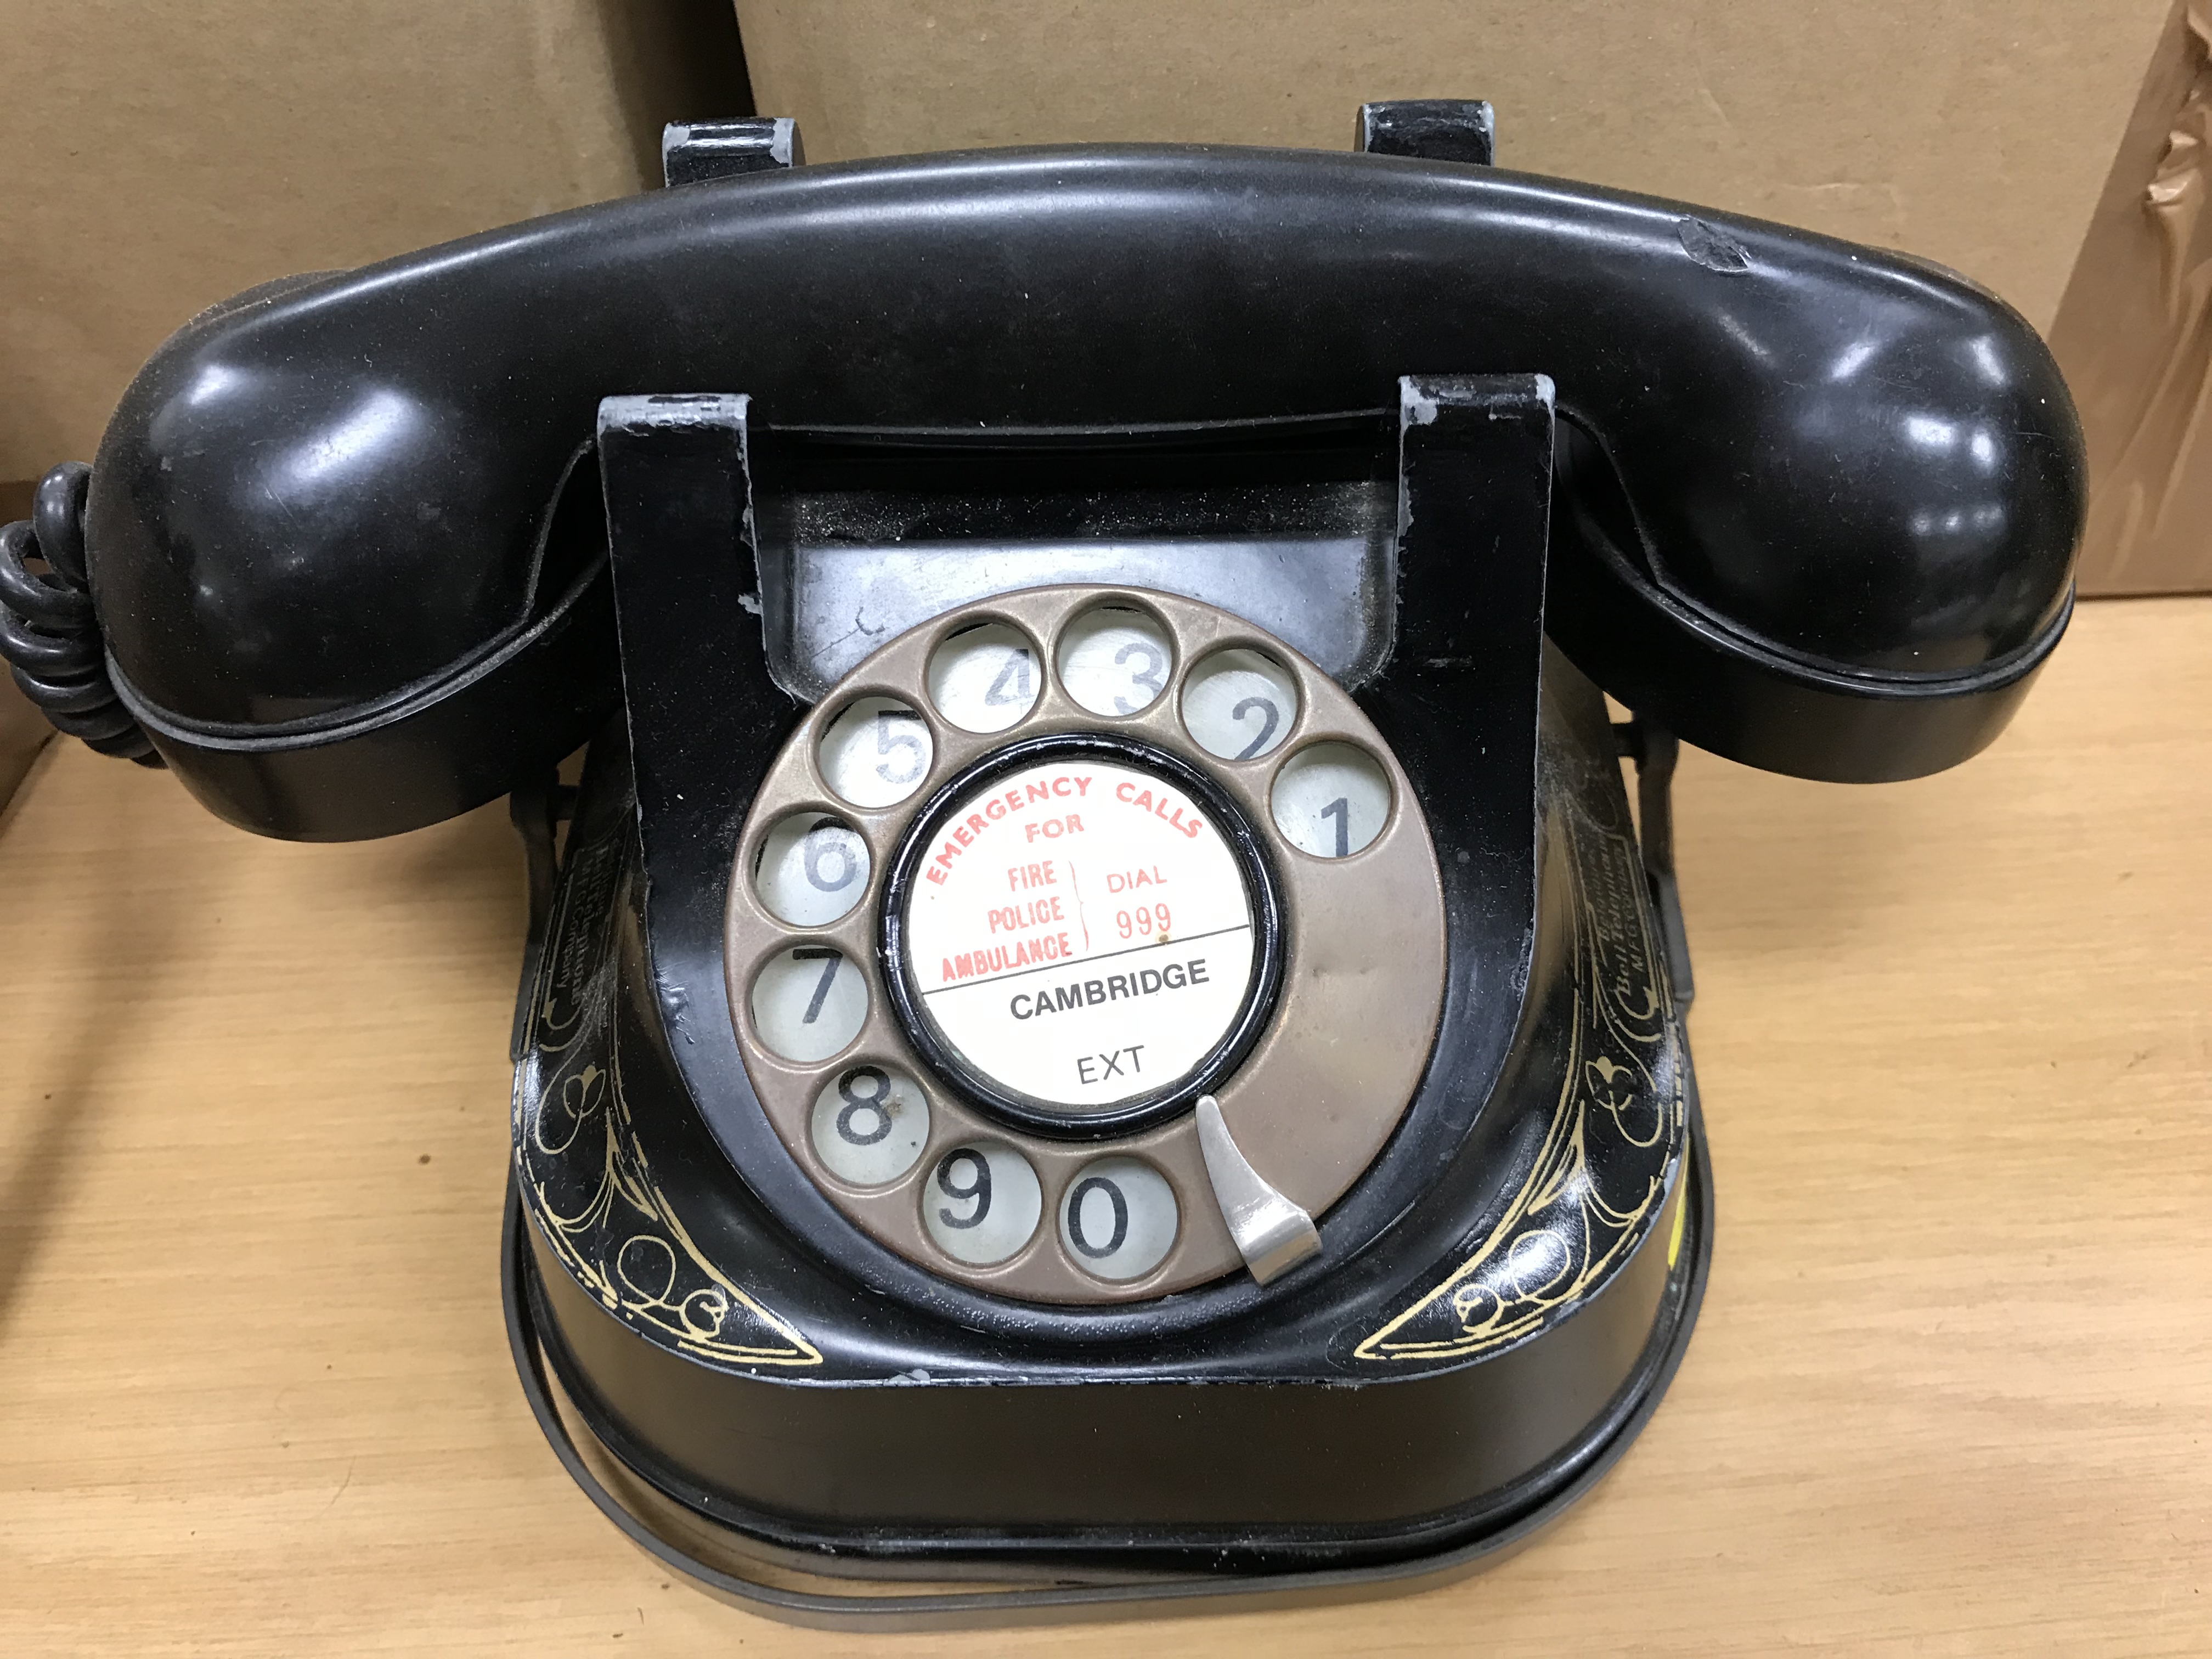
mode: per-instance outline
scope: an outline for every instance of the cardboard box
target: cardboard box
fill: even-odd
[[[748,112],[743,58],[727,0],[544,0],[467,7],[430,0],[360,0],[339,8],[269,0],[207,0],[191,6],[0,2],[11,74],[0,106],[0,173],[12,187],[0,234],[0,520],[23,517],[34,477],[62,459],[90,459],[113,404],[144,359],[191,315],[246,287],[294,272],[350,267],[515,220],[659,185],[660,126],[667,120]],[[52,730],[0,672],[0,805]]]
[[[1543,5],[1504,0],[946,0],[908,6],[875,0],[737,0],[758,109],[797,118],[811,161],[973,146],[1093,140],[1209,142],[1348,148],[1358,105],[1382,98],[1482,97],[1497,106],[1499,164],[1710,204],[1932,257],[1978,278],[2048,327],[2170,0],[1687,0],[1663,8],[1620,0]]]
[[[2212,590],[2212,8],[2203,0],[2182,0],[2169,15],[2051,332],[2051,342],[2080,407],[2090,451],[2094,488],[2079,579],[2084,593],[2142,593]]]
[[[356,0],[339,7],[279,0],[205,0],[190,6],[0,0],[0,28],[12,70],[0,107],[0,173],[11,189],[0,233],[0,480],[27,481],[62,459],[89,459],[111,408],[132,374],[165,337],[203,307],[255,283],[295,272],[349,267],[525,217],[658,185],[659,129],[665,120],[744,112],[745,79],[728,0],[531,0],[493,5],[432,0]]]

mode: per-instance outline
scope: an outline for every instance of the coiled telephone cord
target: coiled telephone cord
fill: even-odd
[[[105,647],[86,574],[83,520],[91,468],[67,462],[47,471],[36,488],[31,518],[0,527],[0,657],[8,660],[14,682],[60,732],[79,738],[95,751],[155,768],[164,764],[146,734],[118,697],[107,671]]]

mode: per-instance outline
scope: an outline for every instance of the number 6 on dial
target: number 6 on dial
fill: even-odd
[[[864,840],[848,827],[825,815],[803,812],[793,814],[779,822],[763,842],[756,866],[755,888],[763,905],[780,920],[796,927],[824,927],[848,912],[865,890],[870,869],[869,854]]]

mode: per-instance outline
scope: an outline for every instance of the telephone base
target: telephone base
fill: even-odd
[[[602,410],[600,452],[631,719],[594,739],[538,926],[516,1030],[515,1207],[508,1300],[519,1370],[568,1468],[628,1535],[718,1593],[810,1622],[955,1624],[1402,1592],[1496,1559],[1595,1481],[1662,1393],[1694,1316],[1711,1232],[1671,929],[1662,928],[1664,814],[1632,817],[1601,696],[1544,637],[1542,563],[1555,412],[1542,376],[1402,380],[1394,669],[1350,693],[1309,657],[1277,702],[1320,735],[1249,774],[1201,766],[1187,693],[1103,705],[1146,743],[1133,749],[1068,687],[1091,614],[1146,618],[1148,659],[1200,672],[1252,624],[1165,591],[1060,582],[1021,587],[890,640],[802,710],[742,622],[775,586],[730,556],[762,516],[744,398],[612,399]],[[1224,865],[1176,876],[1178,895],[1242,891],[1242,919],[1183,924],[1189,942],[1249,928],[1247,969],[1215,1034],[1243,1125],[1282,1137],[1254,1172],[1297,1179],[1312,1147],[1356,1147],[1298,1188],[1322,1248],[1264,1275],[1174,1097],[1163,1116],[1068,1137],[1046,1092],[1014,1088],[899,1001],[924,915],[907,882],[950,802],[1080,753],[1086,770],[1051,787],[1079,794],[1124,761],[1210,802]],[[985,627],[1013,631],[1022,662],[1057,664],[1021,729],[921,720],[939,654]],[[826,791],[852,803],[843,866],[805,878],[831,894],[864,867],[875,911],[785,892],[768,843]],[[1334,839],[1285,814],[1306,756],[1348,767]],[[1098,1261],[1138,1235],[1139,1179],[1160,1183],[1144,1225],[1169,1250],[1118,1281]],[[1088,1178],[1119,1194],[1104,1246],[1071,1220]],[[1038,459],[1016,444],[988,471],[998,512]],[[639,719],[637,708],[699,709],[705,688],[727,693],[714,726]],[[907,1113],[896,1169],[853,1162]],[[1170,818],[1146,787],[1144,823],[1101,832],[1133,847]],[[1093,979],[1054,1014],[1139,994]],[[1273,1006],[1261,1048],[1238,1048],[1234,1021]],[[980,799],[948,846],[970,847],[997,817]],[[1638,727],[1649,810],[1665,746]],[[1218,433],[1183,461],[1225,467]],[[1131,776],[1089,803],[1138,800]]]
[[[1611,1472],[1656,1410],[1689,1344],[1709,1277],[1713,1241],[1712,1180],[1693,1072],[1686,1075],[1687,1135],[1680,1249],[1646,1345],[1626,1382],[1584,1431],[1544,1466],[1443,1520],[1410,1523],[1381,1559],[1371,1542],[1339,1563],[1318,1560],[1284,1571],[1218,1571],[1212,1540],[1195,1540],[1179,1562],[1170,1550],[1146,1568],[1071,1564],[1046,1540],[1027,1554],[1011,1534],[986,1559],[948,1557],[932,1547],[903,1561],[892,1551],[867,1559],[793,1546],[716,1503],[710,1515],[700,1493],[632,1441],[594,1404],[547,1310],[519,1194],[511,1181],[501,1243],[501,1292],[510,1349],[526,1397],[555,1455],[597,1508],[642,1553],[712,1596],[757,1615],[805,1628],[884,1632],[1015,1627],[1353,1603],[1437,1589],[1501,1563],[1535,1540]]]

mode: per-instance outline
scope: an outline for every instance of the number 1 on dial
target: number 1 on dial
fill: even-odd
[[[1318,816],[1324,819],[1334,818],[1335,822],[1334,849],[1331,856],[1340,858],[1348,856],[1350,850],[1350,805],[1348,797],[1340,797],[1321,809]]]
[[[1343,742],[1323,742],[1296,753],[1279,772],[1271,795],[1271,809],[1278,830],[1297,849],[1321,859],[1343,859],[1362,851],[1381,834],[1391,811],[1391,785],[1380,763],[1364,750]]]

